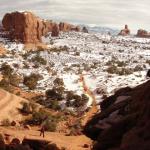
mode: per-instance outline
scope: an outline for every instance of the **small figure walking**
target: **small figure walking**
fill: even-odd
[[[43,124],[40,130],[40,136],[43,136],[44,139],[45,135],[45,128]]]

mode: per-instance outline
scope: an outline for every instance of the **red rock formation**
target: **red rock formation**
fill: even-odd
[[[120,31],[119,35],[124,36],[130,35],[130,31],[127,24],[126,26],[125,24],[125,28],[124,29]]]
[[[52,30],[53,23],[50,21],[48,21],[42,20],[30,12],[22,12],[24,13],[18,12],[14,12],[12,13],[7,13],[4,17],[2,21],[3,27],[5,31],[9,31],[8,38],[12,39],[10,40],[14,40],[14,39],[24,43],[34,43],[41,42],[41,37],[47,34],[47,32],[53,31]]]
[[[118,90],[115,94],[110,97],[106,98],[100,105],[101,105],[101,112],[97,114],[89,121],[85,127],[84,132],[86,135],[97,141],[98,142],[94,142],[94,145],[93,150],[149,150],[150,148],[150,108],[150,80],[134,88],[130,88],[128,87]]]
[[[74,31],[79,32],[80,31],[80,27],[79,26],[75,26],[64,22],[60,22],[59,26],[59,30],[65,32]]]
[[[51,37],[52,35],[52,37],[56,37],[59,36],[59,26],[56,24],[55,24],[52,29]]]
[[[147,30],[139,29],[137,32],[137,37],[141,37],[148,38],[150,37],[150,32],[145,31]]]
[[[41,42],[41,37],[46,35],[48,32],[52,32],[52,36],[57,36],[59,35],[59,31],[67,32],[70,31],[75,31],[79,32],[80,31],[80,27],[76,26],[66,23],[60,23],[58,26],[57,24],[52,22],[52,21],[43,20],[33,14],[34,13],[28,12],[15,12],[11,13],[7,13],[4,17],[2,21],[4,31],[8,34],[4,35],[11,40],[14,40],[19,41],[25,43],[36,43]]]

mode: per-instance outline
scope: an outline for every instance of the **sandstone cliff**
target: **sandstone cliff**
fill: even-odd
[[[28,12],[14,12],[12,13],[7,13],[4,17],[2,21],[3,26],[5,31],[9,31],[9,33],[8,37],[12,40],[14,39],[20,41],[24,43],[34,43],[41,42],[41,37],[45,35],[47,34],[45,33],[52,31],[53,23],[54,22],[42,20],[33,14],[34,13]]]
[[[150,129],[149,131],[150,125],[150,81],[147,82],[134,88],[133,89],[128,87],[118,90],[113,96],[109,97],[101,103],[101,113],[95,115],[93,119],[87,123],[87,124],[84,130],[84,133],[91,138],[96,141],[94,145],[94,150],[149,150],[150,146]]]
[[[71,31],[80,31],[80,28],[77,26],[72,25],[67,23],[60,23],[59,25],[54,22],[47,20],[43,20],[33,14],[34,13],[28,12],[15,12],[11,13],[6,13],[2,21],[4,31],[8,34],[5,36],[11,40],[20,41],[18,42],[27,43],[36,43],[41,42],[41,37],[46,35],[48,32],[52,32],[52,36],[58,36],[60,31],[66,32]]]

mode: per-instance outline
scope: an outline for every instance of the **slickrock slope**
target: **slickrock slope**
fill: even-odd
[[[150,125],[150,81],[147,82],[132,89],[128,87],[118,90],[113,96],[109,97],[104,101],[101,104],[101,113],[98,114],[94,116],[92,120],[88,122],[85,128],[84,133],[89,137],[97,141],[94,145],[94,150],[149,150],[150,146],[150,129],[149,131]]]
[[[5,119],[9,119],[10,121],[17,120],[21,120],[22,118],[22,116],[19,111],[19,108],[23,107],[22,106],[21,102],[23,102],[28,101],[22,98],[9,93],[1,89],[0,90],[0,121],[3,121]]]
[[[124,29],[120,31],[119,35],[125,36],[130,35],[130,31],[127,24],[126,26],[125,24],[125,28]]]
[[[58,25],[54,22],[47,20],[43,20],[33,14],[34,13],[28,12],[14,12],[10,13],[6,13],[2,21],[3,26],[4,30],[7,34],[6,35],[9,39],[19,41],[25,43],[36,43],[41,42],[41,37],[46,35],[49,32],[53,32],[52,36],[57,36],[59,35],[59,31],[67,32],[68,31],[80,31],[80,29],[78,26],[74,26],[70,24],[65,23],[61,23]]]
[[[137,36],[136,34],[137,37],[148,38],[150,37],[150,33],[148,31],[141,29],[140,28],[137,32]]]

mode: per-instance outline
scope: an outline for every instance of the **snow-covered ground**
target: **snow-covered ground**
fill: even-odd
[[[146,73],[150,66],[150,39],[138,38],[131,36],[126,37],[116,36],[111,36],[106,34],[94,33],[89,34],[85,33],[70,32],[68,33],[61,33],[59,37],[53,39],[49,34],[45,39],[43,36],[43,42],[47,43],[50,50],[41,52],[38,54],[42,57],[47,61],[47,65],[40,65],[36,68],[34,67],[35,63],[29,60],[37,54],[33,53],[27,54],[29,55],[26,59],[22,56],[26,53],[24,49],[22,44],[18,44],[6,42],[5,46],[10,52],[6,57],[0,57],[0,64],[6,62],[12,66],[17,63],[19,66],[18,68],[14,68],[16,72],[23,76],[28,75],[32,73],[38,73],[43,76],[43,79],[39,81],[36,91],[44,92],[46,90],[53,87],[53,81],[58,77],[64,80],[65,89],[73,91],[78,94],[82,94],[84,91],[82,86],[79,81],[81,73],[83,74],[87,85],[95,95],[98,102],[101,101],[104,95],[111,95],[116,89],[127,86],[131,86],[133,87],[141,83],[146,81]],[[108,68],[115,67],[120,70],[124,67],[127,71],[130,70],[130,73],[125,73],[119,76],[117,72],[112,73],[108,72]],[[65,46],[66,48],[61,51],[55,51],[55,49],[59,49]],[[101,90],[100,94],[97,94],[97,89]],[[10,53],[15,50],[15,54]],[[29,66],[25,68],[25,64]],[[50,71],[46,68],[49,67]],[[23,85],[22,88],[26,88]]]

